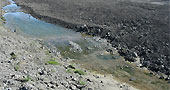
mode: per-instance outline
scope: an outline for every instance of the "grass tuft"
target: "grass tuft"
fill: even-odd
[[[48,64],[55,65],[59,65],[59,63],[58,62],[51,59],[51,60],[47,62]]]
[[[79,81],[79,84],[82,85],[86,85],[86,82],[82,81]]]
[[[68,73],[72,73],[72,69],[67,69],[66,72]]]
[[[15,71],[19,71],[19,66],[18,65],[14,67]]]
[[[19,81],[23,82],[27,82],[31,80],[33,80],[28,76],[24,78],[19,80]]]
[[[78,73],[79,75],[83,75],[87,74],[83,71],[78,69],[76,69],[75,68],[74,73]]]

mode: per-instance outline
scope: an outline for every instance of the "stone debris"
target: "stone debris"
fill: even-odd
[[[70,50],[74,52],[79,52],[80,54],[83,50],[81,48],[81,46],[80,46],[76,43],[72,41],[69,41],[69,45],[71,46]]]

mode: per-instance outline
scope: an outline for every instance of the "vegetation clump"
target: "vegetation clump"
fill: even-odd
[[[79,85],[86,85],[86,82],[82,81],[79,81]]]
[[[59,62],[55,61],[55,59],[51,59],[51,60],[47,62],[48,64],[55,65],[59,65]]]
[[[51,52],[47,50],[46,49],[45,54],[49,56],[51,53]]]
[[[83,71],[78,69],[76,69],[75,68],[74,73],[78,73],[79,75],[83,75],[87,74]]]
[[[14,67],[15,71],[19,71],[19,66],[18,65]]]
[[[18,80],[21,82],[27,82],[31,80],[33,80],[28,76],[26,77]]]
[[[67,69],[66,72],[68,73],[72,73],[72,69]]]

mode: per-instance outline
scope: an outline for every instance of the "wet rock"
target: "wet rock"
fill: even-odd
[[[94,48],[88,47],[87,46],[87,50],[92,50]]]
[[[170,77],[166,77],[165,79],[166,81],[170,81]]]
[[[75,52],[80,52],[81,53],[83,51],[79,45],[71,41],[69,41],[69,45],[73,46],[72,47],[71,50]]]
[[[137,79],[133,77],[132,77],[128,80],[131,81],[135,81]]]

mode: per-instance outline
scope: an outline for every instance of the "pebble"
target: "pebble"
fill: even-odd
[[[77,89],[77,87],[73,85],[72,86],[71,84],[70,89],[73,90]]]
[[[128,80],[131,81],[135,81],[137,79],[133,77],[132,77]]]

